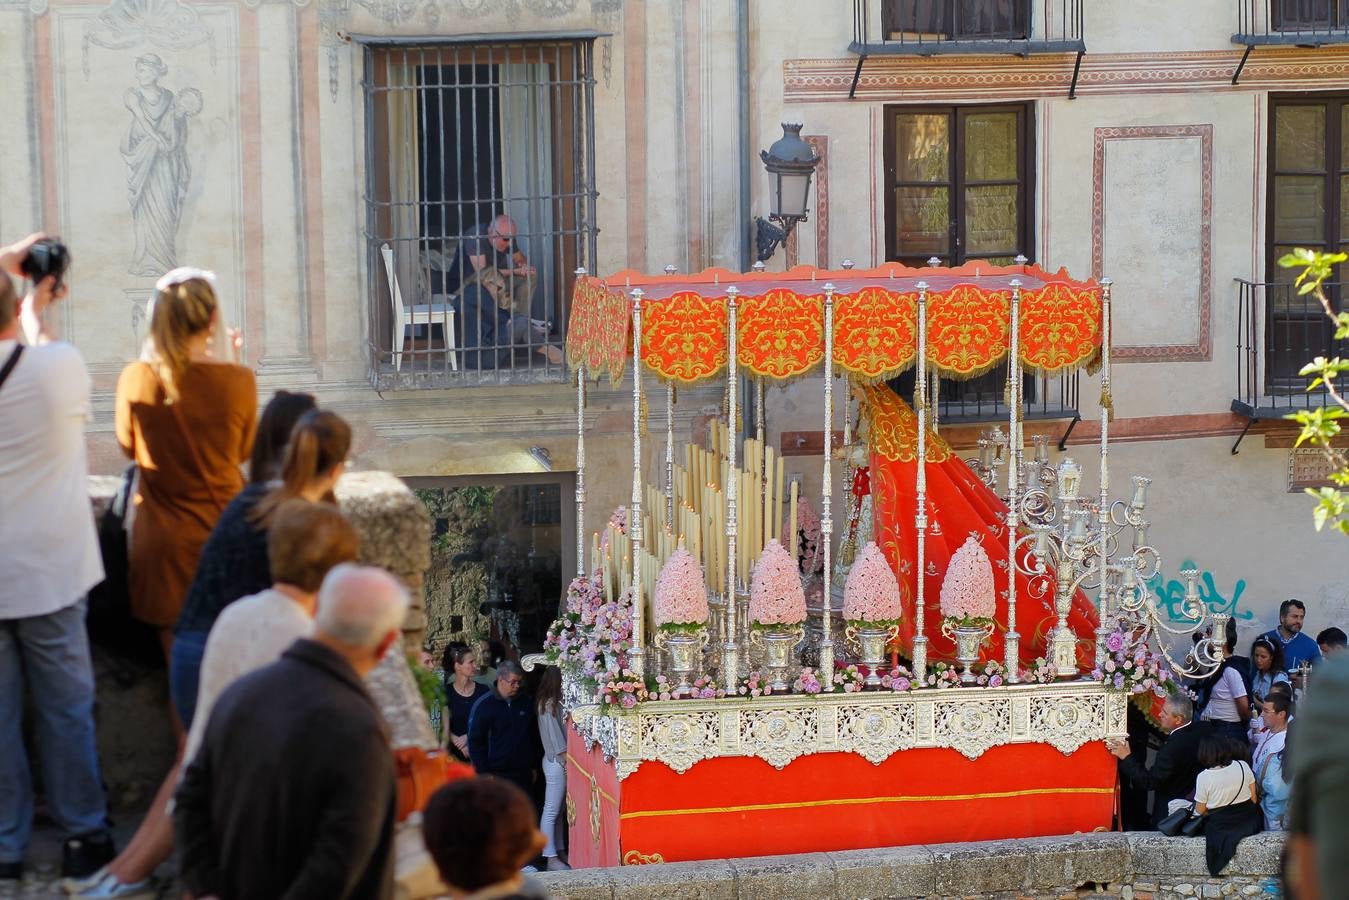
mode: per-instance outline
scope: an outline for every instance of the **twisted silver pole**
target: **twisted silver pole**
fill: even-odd
[[[825,577],[822,588],[822,636],[819,652],[820,683],[828,687],[832,685],[834,662],[834,649],[831,618],[832,613],[831,570],[833,522],[832,513],[832,428],[834,371],[833,358],[833,344],[834,284],[826,283],[824,287],[824,375],[824,455],[822,477],[822,505],[821,528]]]
[[[928,284],[923,280],[916,284],[917,289],[918,335],[916,385],[915,396],[917,400],[917,457],[916,480],[917,509],[915,521],[917,537],[917,572],[915,626],[916,630],[912,650],[912,659],[914,675],[920,685],[925,683],[928,639],[925,633],[925,602],[927,514],[926,509],[926,440],[927,296]]]
[[[629,668],[640,677],[645,673],[645,624],[641,564],[640,558],[643,548],[641,454],[641,335],[641,302],[644,295],[642,289],[633,289],[630,294],[632,301],[633,363],[632,414],[632,437],[633,457],[632,490],[628,522],[632,559],[632,594],[633,616],[632,647],[629,653]]]
[[[1098,526],[1100,530],[1098,556],[1099,575],[1098,610],[1095,663],[1096,667],[1103,670],[1108,652],[1106,642],[1112,629],[1110,592],[1108,582],[1108,543],[1110,535],[1109,471],[1108,462],[1108,433],[1113,404],[1111,393],[1111,360],[1110,356],[1112,279],[1102,277],[1102,354],[1100,416],[1100,457]]]
[[[730,285],[727,289],[728,321],[728,439],[727,443],[728,461],[728,475],[725,486],[726,519],[725,532],[727,541],[725,619],[726,626],[722,660],[722,686],[730,692],[739,676],[739,650],[736,626],[737,607],[736,596],[738,479],[736,473],[738,430],[735,425],[738,415],[738,390],[737,335],[738,321],[737,304],[738,288]]]
[[[1019,521],[1018,499],[1019,483],[1019,448],[1021,409],[1022,373],[1019,355],[1019,330],[1021,283],[1017,278],[1010,281],[1011,288],[1010,311],[1009,398],[1009,435],[1013,443],[1012,451],[1008,457],[1008,502],[1009,510],[1007,519],[1008,539],[1008,605],[1007,630],[1004,636],[1004,662],[1007,680],[1012,683],[1019,681],[1019,635],[1016,629],[1017,573],[1016,555]]]
[[[664,490],[666,507],[665,514],[666,527],[670,532],[675,532],[674,477],[674,454],[673,450],[674,434],[674,422],[675,388],[672,381],[666,387],[666,437],[665,460],[665,486]]]

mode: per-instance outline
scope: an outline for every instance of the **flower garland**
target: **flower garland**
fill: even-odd
[[[870,671],[865,667],[860,667],[855,664],[848,664],[835,672],[833,679],[836,689],[847,693],[860,692],[865,688],[865,680]]]

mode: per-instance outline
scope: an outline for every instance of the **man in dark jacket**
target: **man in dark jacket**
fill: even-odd
[[[362,681],[397,639],[408,602],[406,592],[394,578],[382,570],[342,564],[331,571],[320,589],[314,638],[297,640],[276,663],[242,678],[221,695],[210,716],[203,742],[179,786],[174,818],[177,844],[182,849],[181,879],[193,896],[235,900],[282,898],[362,899],[391,897],[395,787],[393,762],[385,725]]]
[[[1160,718],[1160,726],[1170,734],[1158,751],[1150,769],[1132,752],[1127,741],[1111,741],[1107,747],[1120,761],[1120,773],[1140,789],[1154,791],[1151,821],[1154,828],[1168,813],[1169,801],[1187,796],[1194,790],[1197,776],[1201,769],[1198,759],[1198,749],[1201,738],[1211,729],[1207,722],[1193,722],[1193,703],[1184,694],[1173,694],[1166,699]]]
[[[518,664],[507,660],[499,665],[494,690],[477,701],[470,714],[468,740],[470,760],[478,774],[496,776],[513,782],[533,797],[533,776],[541,758],[541,747],[537,732],[537,719],[531,698],[523,692],[524,673]]]

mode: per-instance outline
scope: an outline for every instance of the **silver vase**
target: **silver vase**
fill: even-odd
[[[702,652],[708,641],[708,633],[704,627],[692,632],[659,633],[657,640],[668,652],[670,661],[669,670],[671,680],[677,682],[672,689],[675,695],[691,694],[693,690],[692,682],[701,674]]]
[[[970,669],[978,661],[982,645],[992,633],[993,627],[992,623],[981,625],[965,625],[955,624],[949,619],[943,622],[942,633],[956,642],[956,659],[963,667],[961,678],[962,683],[969,684],[975,682],[976,678]]]
[[[751,643],[763,643],[764,651],[764,667],[766,676],[772,679],[770,686],[774,692],[784,692],[790,689],[786,679],[787,672],[792,660],[792,651],[802,639],[804,632],[799,628],[790,631],[758,629],[751,632]]]
[[[858,664],[868,666],[869,672],[864,682],[866,687],[879,688],[882,683],[877,670],[886,663],[886,645],[897,635],[898,627],[882,628],[859,627],[850,622],[845,632],[848,640],[858,650]]]

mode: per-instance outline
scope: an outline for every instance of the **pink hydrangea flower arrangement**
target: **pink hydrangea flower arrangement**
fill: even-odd
[[[952,557],[940,591],[940,606],[943,617],[960,625],[981,625],[990,623],[996,614],[993,569],[988,556],[974,535],[970,535]]]
[[[789,627],[800,625],[806,618],[806,600],[796,562],[777,540],[770,540],[754,567],[751,583],[749,618],[754,627],[762,628]]]
[[[898,582],[882,551],[874,542],[868,542],[856,557],[845,586],[843,600],[843,618],[856,628],[887,629],[897,625],[901,614],[901,597]]]
[[[656,626],[667,631],[688,631],[704,626],[709,614],[706,585],[703,570],[691,554],[682,545],[670,557],[661,571],[655,587],[653,603],[653,618]]]

